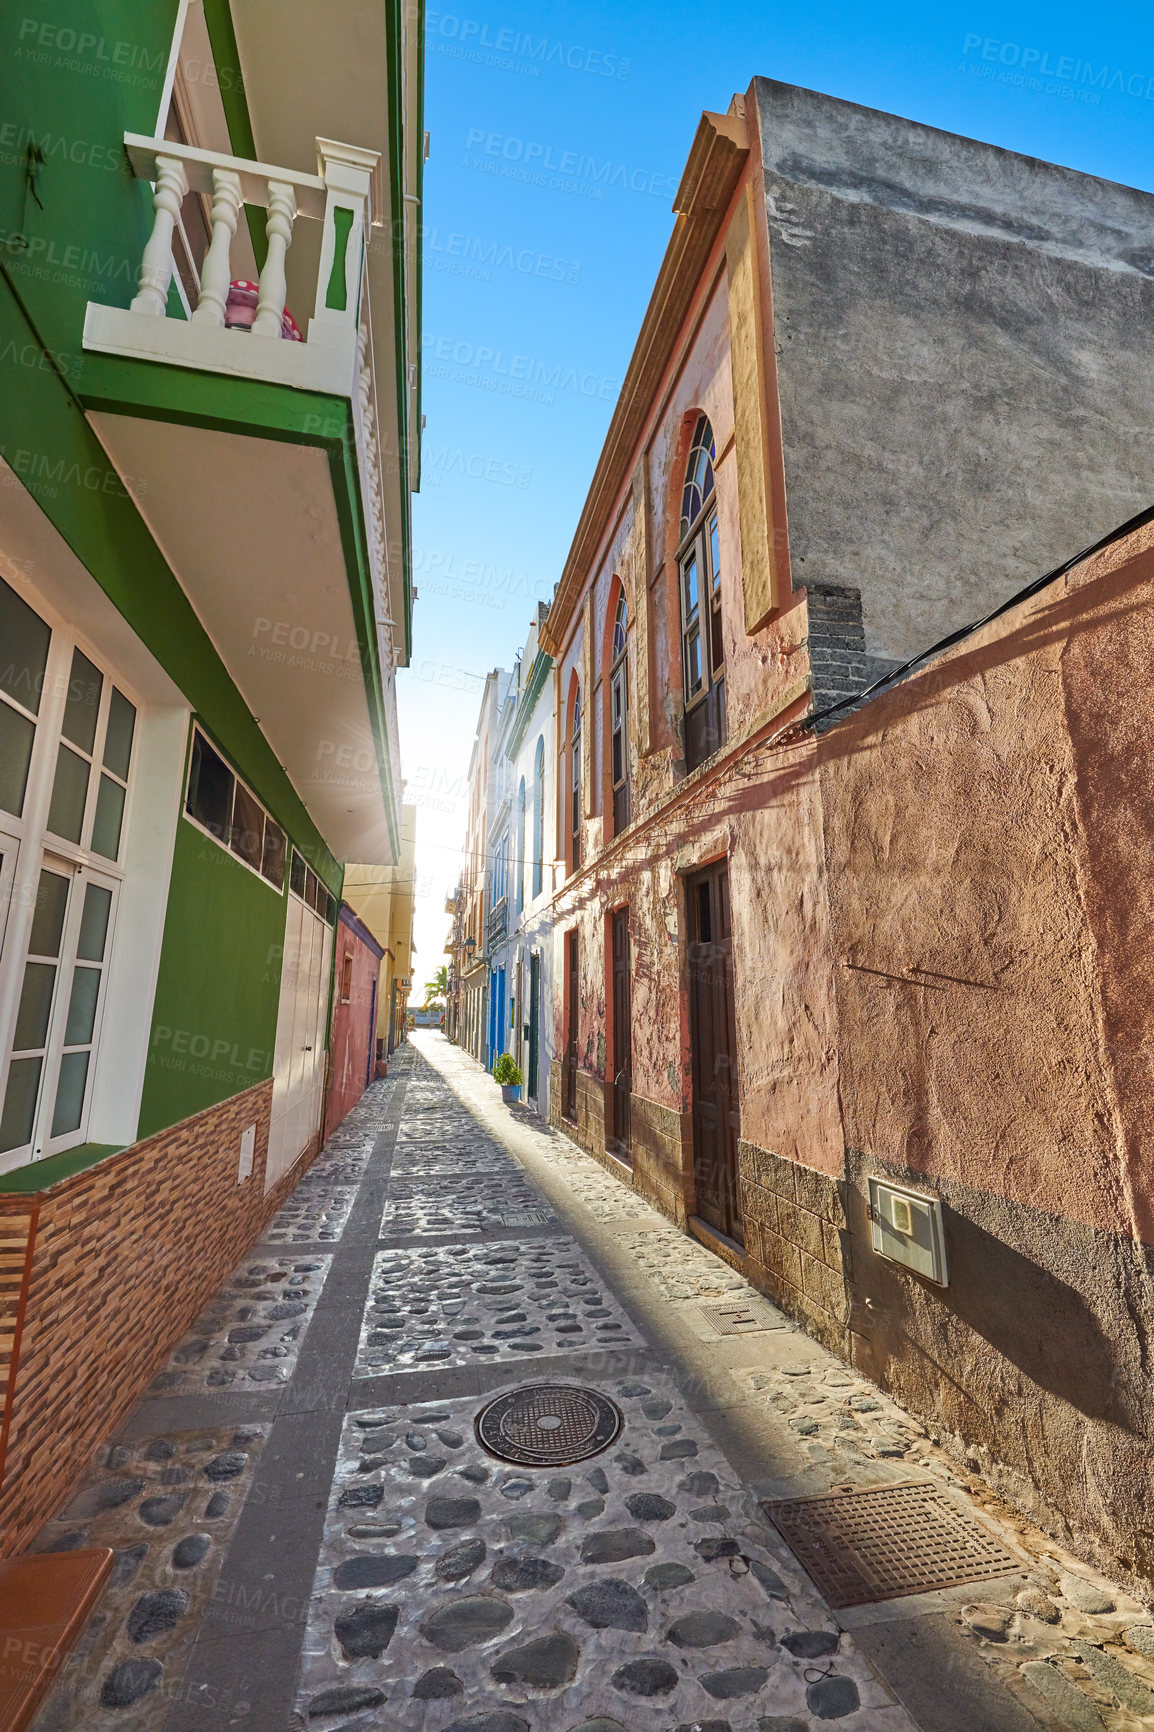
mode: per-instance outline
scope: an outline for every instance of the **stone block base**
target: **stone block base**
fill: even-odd
[[[834,1179],[743,1140],[739,1142],[739,1182],[745,1229],[748,1278],[827,1347],[849,1358],[850,1285],[852,1268],[842,1186]]]

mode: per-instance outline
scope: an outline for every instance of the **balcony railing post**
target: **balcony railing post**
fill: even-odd
[[[317,139],[318,171],[326,181],[327,195],[314,316],[310,326],[310,341],[318,335],[323,342],[329,333],[338,338],[357,331],[360,320],[360,293],[365,261],[365,228],[371,219],[370,198],[372,179],[380,160],[380,153],[324,139]]]
[[[268,218],[266,228],[268,250],[264,267],[260,272],[257,313],[252,328],[252,335],[280,337],[287,292],[285,259],[292,237],[296,208],[296,199],[293,187],[288,183],[270,180],[268,184]]]
[[[192,315],[193,322],[219,327],[224,325],[227,300],[231,277],[230,256],[231,242],[236,230],[242,199],[240,175],[228,170],[215,168],[213,172],[212,237],[202,270],[199,303]]]
[[[153,230],[144,250],[138,281],[138,291],[131,303],[131,311],[162,317],[166,311],[168,291],[173,271],[173,231],[188,185],[185,166],[178,158],[157,157],[157,179],[153,194],[154,214]]]

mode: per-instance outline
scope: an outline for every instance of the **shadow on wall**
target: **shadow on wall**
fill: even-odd
[[[951,1286],[941,1296],[952,1311],[1039,1387],[1071,1405],[1089,1419],[1111,1423],[1137,1435],[1146,1430],[1141,1407],[1132,1397],[1125,1372],[1115,1365],[1113,1344],[1084,1295],[1056,1274],[973,1221],[946,1206],[944,1215],[951,1260]],[[1088,1246],[1091,1266],[1103,1280],[1103,1292],[1119,1290],[1114,1256],[1096,1259]],[[1087,1239],[1104,1237],[1082,1228]],[[1081,1235],[1074,1227],[1072,1239]]]
[[[885,1356],[909,1369],[911,1345],[969,1405],[980,1388],[989,1401],[992,1384],[940,1313],[944,1311],[977,1335],[1035,1385],[1092,1420],[1115,1425],[1138,1437],[1146,1434],[1147,1418],[1137,1361],[1149,1327],[1125,1297],[1139,1271],[1120,1268],[1119,1260],[1135,1248],[1114,1244],[1108,1235],[1038,1214],[1028,1225],[1043,1231],[1072,1268],[1078,1266],[1101,1291],[1104,1304],[1121,1313],[1106,1332],[1088,1298],[1063,1278],[1006,1241],[1011,1236],[1022,1241],[1021,1220],[1006,1219],[997,1235],[942,1201],[951,1285],[942,1290],[870,1253],[854,1258],[857,1292],[870,1303],[863,1322],[879,1364]],[[1137,1337],[1134,1371],[1115,1361],[1116,1343]],[[869,1243],[864,1205],[858,1192],[855,1225],[858,1244]]]

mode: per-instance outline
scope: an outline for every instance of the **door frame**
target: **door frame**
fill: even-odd
[[[605,949],[608,976],[606,998],[609,1014],[609,1024],[607,1048],[608,1066],[606,1081],[606,1149],[616,1158],[632,1166],[631,1129],[632,1057],[631,936],[629,922],[629,905],[625,903],[608,911],[606,916]],[[624,933],[624,969],[618,969],[617,936],[623,923]],[[623,980],[624,1016],[619,1015],[618,976]],[[619,1086],[623,1076],[625,1080],[624,1090]]]
[[[725,853],[681,873],[684,903],[686,1022],[690,1060],[690,1119],[693,1213],[708,1229],[744,1249],[744,1233],[739,1180],[740,1097],[735,1005],[736,994],[729,857]],[[713,1075],[718,1076],[717,1055],[724,1057],[728,1080],[721,1097],[722,1123],[709,1125],[710,1112],[717,1108],[717,1096],[707,1099],[699,1084],[703,1060],[700,1017],[703,1009],[697,987],[713,988],[712,1003],[707,1006],[713,1030],[719,1027],[723,1039],[714,1046]],[[723,909],[728,930],[721,939],[699,940],[699,904],[694,901],[695,888],[724,877]],[[702,983],[695,975],[694,949],[702,942],[719,951],[720,976]],[[704,1201],[698,1178],[706,1166],[719,1167],[714,1198]],[[711,928],[722,908],[722,901],[711,896],[710,908]],[[721,1161],[717,1160],[718,1142],[722,1145]]]

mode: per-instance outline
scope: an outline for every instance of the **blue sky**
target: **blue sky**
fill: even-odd
[[[458,8],[435,1],[426,20],[426,121],[431,137],[424,202],[424,474],[414,511],[414,655],[398,685],[406,795],[419,806],[415,982],[421,986],[443,959],[444,897],[456,879],[465,820],[465,780],[483,676],[494,665],[509,666],[525,638],[536,598],[547,599],[561,570],[672,223],[671,202],[702,109],[721,110],[760,73],[1119,181],[1154,191],[1154,13],[1134,6],[1080,8],[960,2],[934,8],[840,3],[704,6],[673,0],[649,8],[463,0]]]

